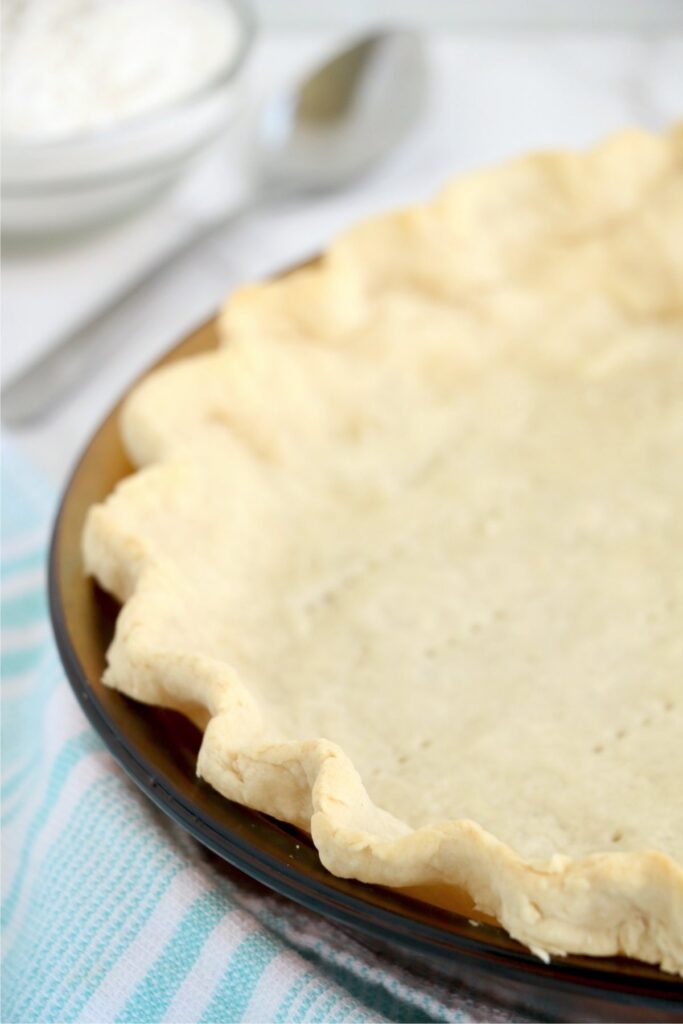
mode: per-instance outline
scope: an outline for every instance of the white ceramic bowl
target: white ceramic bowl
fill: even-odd
[[[151,198],[174,181],[192,159],[228,126],[238,109],[240,88],[236,76],[251,46],[255,26],[248,7],[240,0],[227,0],[234,13],[239,35],[235,51],[219,74],[191,95],[110,128],[48,141],[4,141],[2,149],[2,228],[5,235],[43,236],[75,230],[112,219]]]

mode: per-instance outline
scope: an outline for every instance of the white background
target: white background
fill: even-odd
[[[593,31],[602,28],[618,29],[671,28],[674,24],[683,25],[683,4],[678,0],[256,0],[253,4],[262,23],[272,29],[298,29],[305,25],[309,27],[343,27],[381,20],[402,21],[431,28],[476,29],[564,29],[581,28]]]

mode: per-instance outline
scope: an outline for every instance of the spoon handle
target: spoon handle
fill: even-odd
[[[124,283],[105,299],[81,325],[56,338],[30,365],[3,385],[0,394],[2,421],[9,426],[27,424],[41,419],[58,405],[63,398],[87,376],[88,371],[100,363],[123,338],[112,330],[114,317],[127,303],[140,295],[170,268],[202,243],[221,232],[226,226],[263,203],[265,195],[251,195],[239,206],[196,228],[159,257],[134,281]]]

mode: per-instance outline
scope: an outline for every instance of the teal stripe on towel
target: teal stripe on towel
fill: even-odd
[[[32,589],[24,591],[12,596],[3,598],[2,603],[2,630],[15,629],[34,624],[45,620],[47,609],[46,594],[42,583]],[[40,643],[44,646],[44,638]]]
[[[9,894],[2,904],[2,928],[5,929],[11,922],[29,865],[32,851],[39,836],[46,824],[63,787],[76,764],[85,756],[95,750],[99,745],[93,732],[87,730],[67,741],[54,763],[43,800],[26,833],[18,870],[10,888]]]
[[[262,973],[279,952],[279,946],[267,932],[259,932],[245,938],[232,957],[211,1001],[204,1011],[200,1019],[200,1024],[215,1024],[219,1021],[241,1021],[248,1005],[253,997]]]
[[[230,913],[233,908],[227,905],[222,891],[212,890],[199,896],[183,917],[158,959],[149,970],[122,1012],[116,1017],[117,1024],[154,1024],[163,1020],[165,1012],[200,955],[208,937],[226,913]]]

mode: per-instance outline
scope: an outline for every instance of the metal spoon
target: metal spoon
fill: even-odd
[[[102,364],[103,350],[111,347],[111,334],[99,330],[128,300],[138,296],[174,262],[223,228],[236,216],[263,204],[292,197],[335,190],[361,174],[398,142],[416,118],[423,97],[425,81],[424,55],[419,37],[412,32],[399,30],[370,34],[336,55],[297,85],[265,101],[254,121],[252,152],[254,190],[238,210],[227,210],[209,225],[203,224],[155,263],[132,285],[124,285],[76,330],[57,339],[48,351],[1,389],[1,412],[4,423],[18,425],[43,417],[70,389],[83,380],[90,366]]]

